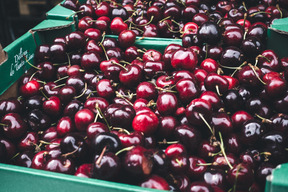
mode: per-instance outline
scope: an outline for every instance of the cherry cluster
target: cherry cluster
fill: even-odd
[[[221,22],[227,24],[227,22],[231,22],[239,24],[247,29],[255,23],[262,22],[269,25],[275,19],[283,18],[288,16],[288,4],[286,0],[224,0],[220,1],[210,0],[158,0],[139,0],[135,1],[131,0],[125,0],[121,1],[111,0],[102,1],[92,0],[87,0],[86,3],[81,5],[77,0],[67,0],[61,5],[73,10],[78,14],[79,20],[79,29],[84,30],[92,26],[102,31],[112,34],[118,35],[122,30],[129,29],[133,31],[137,36],[152,37],[181,38],[188,34],[196,34],[200,26],[207,21],[211,21],[217,23]]]
[[[84,177],[100,179],[151,188],[175,191],[207,191],[212,192],[231,191],[235,192],[246,191],[255,192],[264,191],[266,177],[278,165],[288,161],[288,91],[287,87],[288,71],[288,57],[281,58],[273,51],[265,48],[267,26],[279,13],[281,18],[286,14],[285,9],[279,8],[278,4],[287,7],[286,1],[219,1],[215,6],[209,1],[186,0],[185,5],[180,1],[155,1],[143,2],[139,0],[133,8],[139,11],[130,14],[128,7],[132,4],[123,0],[122,7],[112,1],[95,2],[91,0],[81,6],[72,0],[66,0],[64,5],[79,9],[82,16],[78,24],[79,30],[54,39],[53,43],[40,45],[35,52],[34,65],[30,64],[33,70],[19,79],[19,97],[0,100],[0,162]],[[173,5],[177,5],[183,15],[187,7],[192,8],[197,7],[197,14],[208,16],[208,20],[201,20],[196,30],[183,36],[182,45],[172,44],[168,45],[163,53],[153,49],[140,49],[134,45],[137,34],[134,29],[111,24],[115,21],[126,20],[135,23],[134,19],[141,14],[143,21],[136,27],[152,25],[157,15],[149,15],[149,9],[145,13],[145,7],[158,7],[165,19],[180,22],[174,17],[175,9]],[[118,39],[110,38],[104,35],[111,30],[117,30]],[[218,20],[216,13],[226,15]],[[88,7],[93,10],[89,16]],[[244,16],[243,22],[238,21]]]

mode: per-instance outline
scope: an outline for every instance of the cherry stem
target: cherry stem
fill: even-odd
[[[85,85],[83,86],[85,86],[83,92],[79,95],[74,97],[74,99],[77,99],[81,97],[86,93],[87,89],[87,83],[85,81]]]
[[[34,72],[30,77],[29,80],[30,82],[33,78],[39,71]]]
[[[140,0],[136,0],[133,6],[136,7],[139,1]]]
[[[157,89],[161,91],[169,92],[173,93],[177,93],[178,92],[173,90],[167,89],[166,89],[159,87],[154,87]]]
[[[164,140],[157,143],[160,144],[170,144],[168,145],[172,144],[176,144],[180,142],[178,141],[167,141],[166,139],[162,139]]]
[[[213,164],[211,163],[201,163],[197,164],[197,166],[209,166]]]
[[[244,1],[242,1],[242,4],[245,10],[246,12],[247,10],[246,5]]]
[[[215,135],[214,131],[204,117],[203,115],[204,114],[198,113],[199,116],[209,129],[213,137]]]
[[[221,132],[219,132],[220,144],[220,148],[225,159],[230,169],[234,168],[233,167],[230,163],[228,159],[225,151],[224,144]]]
[[[121,63],[123,63],[129,65],[130,65],[132,64],[128,62],[123,60],[118,61]]]
[[[63,77],[62,77],[54,81],[54,83],[57,83],[58,82],[66,79],[70,77],[69,76],[65,76]]]
[[[124,66],[119,63],[112,61],[111,63],[116,65],[120,67],[126,71],[128,71],[128,69]]]
[[[235,69],[233,73],[232,72],[231,77],[233,77],[237,71],[242,69],[243,66],[247,64],[246,60],[245,62],[243,62],[239,67],[238,65],[238,69]]]
[[[148,25],[153,21],[154,17],[155,16],[151,16],[150,21],[144,24],[140,25],[135,24],[132,20],[131,22],[132,24],[139,27],[147,26]]]
[[[178,161],[180,160],[176,158],[175,160],[181,168],[183,166],[183,162],[182,161]]]
[[[66,17],[66,21],[67,20],[72,16],[76,15],[76,14],[84,12],[84,10],[79,10],[81,11],[77,11],[73,13]]]
[[[108,59],[109,61],[109,58],[107,54],[106,50],[102,43],[99,43],[103,50],[107,61]]]
[[[60,144],[58,143],[52,143],[41,140],[39,142],[46,145],[55,145],[60,146]]]
[[[121,94],[117,91],[115,91],[116,95],[116,97],[118,97],[124,99],[129,105],[133,106],[133,103],[131,102]]]
[[[1,126],[9,126],[6,124],[0,123]]]
[[[99,115],[99,114],[98,112],[95,116],[94,121],[94,123],[97,122]]]
[[[116,157],[117,156],[121,153],[123,152],[132,150],[135,146],[130,146],[125,148],[124,148],[115,153]]]
[[[66,54],[68,61],[68,67],[72,66],[71,65],[71,62],[70,57],[68,53],[66,53]]]
[[[105,38],[106,33],[105,30],[102,34],[102,38],[100,44],[102,44]]]
[[[252,70],[259,81],[264,85],[266,85],[266,84],[259,76],[255,70],[255,66],[251,65],[253,64],[248,64]]]
[[[215,87],[216,91],[219,96],[223,96],[222,95],[220,92],[219,86],[217,84]]]
[[[39,89],[43,96],[48,100],[49,100],[48,96],[43,92],[43,89]]]
[[[276,6],[276,7],[280,13],[280,18],[283,18],[283,14],[281,9],[280,8],[278,3]]]
[[[144,31],[136,27],[132,27],[131,25],[130,29],[134,29],[141,32],[142,33],[144,33]]]
[[[257,62],[259,58],[263,58],[266,59],[270,64],[271,60],[268,60],[270,59],[262,55],[258,55],[256,58]]]
[[[12,160],[17,157],[20,153],[20,152],[16,153],[11,159]]]
[[[96,103],[95,107],[99,114],[100,114],[100,118],[104,119],[105,122],[110,131],[111,131],[111,127],[108,122],[101,110],[98,103]]]
[[[65,154],[62,154],[63,157],[69,157],[67,156],[72,155],[79,150],[79,149],[82,144],[80,143],[75,150],[72,151]]]
[[[264,11],[258,11],[260,12],[256,12],[249,15],[251,17],[253,17],[258,14],[264,13],[269,15],[272,14]]]
[[[123,128],[119,127],[113,127],[112,130],[117,130],[118,132],[122,132],[123,134],[123,132],[129,135],[130,135],[130,132],[127,130]]]
[[[103,157],[105,152],[106,152],[107,146],[105,146],[102,151],[96,162],[97,165],[99,166]]]
[[[269,123],[270,124],[274,122],[270,120],[260,116],[261,115],[255,114],[255,116],[262,120],[262,123]]]
[[[51,89],[53,90],[57,88],[59,88],[65,86],[67,84],[62,84],[55,86]]]
[[[164,21],[170,18],[172,16],[168,16],[159,21],[159,23]]]
[[[41,70],[41,68],[35,66],[31,63],[30,63],[25,55],[23,55],[24,58],[27,63],[32,67],[38,70]]]

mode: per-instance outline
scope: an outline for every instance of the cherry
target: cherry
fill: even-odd
[[[227,46],[239,46],[242,42],[244,33],[243,35],[243,33],[241,29],[228,29],[230,30],[225,30],[225,32],[223,34],[223,39],[222,37],[223,43]]]
[[[224,135],[227,135],[233,132],[233,127],[232,122],[229,115],[228,115],[224,112],[220,112],[216,113],[213,113],[211,119],[211,125],[215,130],[217,133],[218,131],[220,132]]]
[[[50,159],[49,159],[44,167],[44,170],[49,171],[61,173],[70,174],[74,174],[76,170],[75,165],[75,164],[72,160],[64,158],[52,158]]]
[[[244,144],[250,146],[252,146],[258,142],[261,136],[265,133],[266,129],[265,125],[264,125],[260,122],[254,119],[253,119],[246,121],[241,128],[239,138],[240,136],[240,141]]]
[[[121,165],[119,157],[115,155],[115,154],[111,152],[108,152],[103,155],[96,155],[96,156],[93,163],[92,172],[92,177],[99,179],[108,180],[112,180],[116,178],[119,174]]]
[[[175,127],[177,126],[179,122],[177,121],[175,117],[171,116],[166,116],[159,118],[159,126],[157,132],[157,136],[161,138],[168,138],[172,137]]]
[[[134,121],[135,113],[135,112],[134,108],[130,105],[114,104],[110,104],[112,105],[109,105],[104,113],[105,116],[111,126],[119,127],[127,129],[131,129],[132,121]]]
[[[41,136],[41,139],[44,141],[49,142],[57,138],[58,134],[57,136],[57,128],[55,127],[49,127],[49,128],[45,130]]]
[[[98,82],[97,81],[96,87],[96,91],[97,89],[98,96],[103,97],[105,99],[110,100],[115,94],[114,88],[111,83],[110,80],[107,79],[103,79]]]
[[[210,44],[214,44],[218,43],[221,37],[218,26],[213,22],[204,22],[200,27],[198,31],[198,36],[201,41]]]
[[[49,60],[50,58],[50,46],[48,45],[42,44],[44,45],[40,45],[36,47],[34,58],[36,63],[38,63]]]
[[[72,119],[68,116],[65,116],[61,118],[58,122],[56,127],[57,135],[60,137],[62,137],[69,133],[73,132],[75,129],[75,127]]]
[[[229,184],[237,189],[241,189],[246,190],[252,185],[254,180],[254,176],[253,172],[249,166],[240,163],[240,164],[235,165],[232,169],[228,171],[227,180]]]
[[[205,182],[199,181],[194,181],[196,182],[192,182],[189,187],[190,190],[188,191],[193,192],[198,192],[203,191],[208,192],[212,192],[213,190],[210,185],[206,184]]]
[[[39,90],[41,86],[41,84],[36,80],[31,80],[29,81],[25,84],[20,87],[20,94],[25,97],[29,97],[39,94]]]
[[[163,190],[169,190],[169,185],[165,179],[157,175],[153,175],[155,174],[152,175],[148,177],[138,185],[142,186],[140,187],[149,188]]]
[[[76,133],[69,133],[65,136],[64,136],[60,143],[60,148],[63,155],[63,156],[71,158],[78,162],[83,162],[88,154],[88,147],[85,141],[82,136]]]
[[[95,115],[91,110],[87,109],[83,109],[79,110],[75,115],[74,118],[74,122],[77,130],[82,131],[86,131],[87,127],[90,123],[94,121]]]
[[[129,173],[133,175],[139,175],[140,177],[147,176],[151,173],[153,165],[153,163],[151,155],[144,147],[140,146],[135,146],[125,154],[123,161],[123,165],[125,170]]]
[[[29,132],[25,134],[22,138],[18,144],[17,148],[21,151],[35,151],[33,150],[37,148],[38,141],[39,143],[39,138],[37,133],[35,132]]]
[[[188,158],[189,162],[189,166],[187,172],[186,170],[187,174],[191,180],[197,180],[201,178],[207,169],[207,166],[205,166],[206,162],[204,159],[194,156],[189,156]]]
[[[128,29],[128,25],[125,23],[124,23],[122,18],[120,17],[116,17],[111,21],[110,28],[112,33],[118,35],[123,31]]]
[[[225,93],[228,89],[229,84],[226,78],[220,75],[213,73],[211,73],[207,75],[204,81],[205,88],[208,90],[212,91],[216,91],[220,96]]]
[[[133,31],[129,30],[124,30],[119,34],[118,39],[119,45],[124,48],[125,48],[129,47],[133,45],[136,39],[136,35]]]
[[[94,136],[91,141],[90,147],[92,150],[93,154],[100,154],[104,148],[105,146],[106,148],[105,152],[112,152],[114,153],[120,150],[122,146],[121,147],[121,142],[119,138],[116,134],[109,132],[103,132]]]
[[[184,50],[180,49],[180,50],[175,51],[173,55],[172,54],[171,63],[172,67],[176,69],[183,69],[190,70],[192,71],[196,66],[198,62],[198,59],[195,53],[192,51],[188,49]]]
[[[15,113],[9,113],[2,117],[1,122],[2,128],[3,126],[4,135],[9,138],[13,139],[13,138],[17,139],[23,136],[26,132],[28,128],[25,121],[22,118],[19,114]]]
[[[196,151],[197,147],[200,143],[202,138],[202,134],[196,129],[188,125],[180,125],[176,127],[174,133],[176,138],[186,147],[190,154]]]
[[[227,181],[226,179],[225,172],[223,170],[219,169],[208,169],[203,174],[202,173],[204,182],[211,186],[216,186],[222,189],[225,189],[227,185]]]
[[[43,170],[46,163],[49,158],[48,151],[41,151],[37,153],[36,153],[33,158],[32,161],[31,168]]]
[[[156,99],[157,97],[157,91],[155,85],[151,84],[153,83],[147,82],[143,82],[139,83],[139,84],[136,89],[136,97],[138,98],[142,98],[147,100],[148,101],[153,100],[151,99]]]
[[[59,63],[65,63],[67,61],[68,57],[66,53],[67,50],[66,45],[65,45],[62,43],[56,43],[50,46],[50,53],[51,57],[50,58],[52,62]]]
[[[15,165],[22,166],[22,167],[26,167],[30,168],[32,163],[33,156],[33,152],[31,151],[27,151],[23,152],[20,152],[15,158]]]
[[[143,77],[143,73],[141,68],[138,65],[134,64],[132,65],[130,65],[126,66],[126,69],[122,69],[119,74],[119,79],[122,84],[128,87],[134,87],[140,83]]]
[[[84,16],[86,17],[81,18],[78,23],[78,28],[79,30],[84,32],[86,30],[89,28],[93,27],[93,18],[89,16]]]
[[[133,129],[136,131],[143,132],[145,136],[146,135],[148,136],[153,134],[157,130],[159,122],[159,120],[155,113],[154,114],[151,110],[150,112],[144,112],[136,115],[133,120],[132,125]]]
[[[2,137],[0,137],[0,142],[2,147],[1,147],[5,154],[6,155],[4,160],[8,160],[13,158],[16,154],[17,153],[15,144],[13,142],[6,138]]]
[[[78,167],[74,175],[79,177],[90,178],[92,177],[92,164],[88,164],[90,163],[86,164],[83,164]]]
[[[200,90],[197,84],[193,79],[189,79],[185,78],[180,80],[176,83],[176,88],[180,101],[186,104],[190,102],[191,100],[195,99],[199,96],[200,92]]]
[[[47,100],[43,102],[43,106],[42,107],[44,112],[48,115],[54,116],[58,116],[62,111],[61,101],[60,101],[59,97],[55,96],[50,97],[48,100]]]
[[[80,101],[76,100],[72,100],[72,101],[68,103],[63,111],[63,115],[65,116],[74,117],[74,116],[77,112],[83,108],[83,104]]]

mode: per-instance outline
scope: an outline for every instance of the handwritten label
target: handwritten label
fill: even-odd
[[[24,54],[29,62],[31,60],[34,58],[34,53],[30,54],[29,53],[27,50],[23,51],[22,46],[19,51],[19,53],[15,54],[14,57],[14,61],[15,62],[11,63],[10,72],[10,76],[12,76],[24,66],[26,62],[26,59],[24,58]]]

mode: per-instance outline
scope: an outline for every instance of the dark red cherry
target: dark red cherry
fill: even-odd
[[[221,35],[218,27],[216,23],[212,22],[204,22],[200,27],[198,31],[198,36],[201,41],[210,44],[217,44],[219,41],[221,37]]]
[[[105,99],[109,100],[114,97],[115,93],[114,87],[112,85],[110,81],[110,80],[107,79],[103,79],[98,82],[97,83],[96,88],[98,96],[103,97]]]
[[[82,131],[86,131],[88,125],[94,121],[95,115],[91,110],[87,109],[83,109],[79,110],[75,115],[74,118],[74,122],[77,129],[77,130]]]
[[[75,165],[75,164],[72,160],[59,157],[61,158],[51,158],[51,159],[47,161],[46,165],[44,166],[44,170],[49,171],[61,173],[68,174],[74,174],[76,170]]]
[[[172,67],[176,69],[183,69],[190,70],[192,71],[196,66],[198,62],[198,59],[195,53],[192,51],[188,49],[182,49],[175,51],[173,55],[172,54],[171,63]]]
[[[134,65],[130,65],[126,66],[126,69],[122,69],[119,74],[119,79],[121,83],[128,87],[134,87],[140,83],[143,77],[143,73],[141,68],[137,65],[133,64]]]
[[[68,116],[65,116],[61,118],[58,122],[56,127],[57,135],[60,137],[62,137],[69,133],[73,132],[74,130],[75,132],[75,128],[73,120]]]
[[[63,111],[63,115],[66,116],[73,117],[74,119],[74,116],[77,112],[83,108],[83,104],[78,100],[73,100],[67,104]]]
[[[211,73],[207,75],[204,81],[205,88],[208,90],[216,92],[220,95],[221,95],[227,92],[229,84],[226,78],[222,76],[215,73]]]
[[[239,138],[240,136],[240,140],[244,145],[251,146],[252,146],[258,142],[261,137],[266,131],[266,127],[260,122],[256,120],[252,119],[253,120],[249,120],[244,123],[241,128]]]
[[[83,164],[78,167],[74,175],[79,177],[90,178],[92,177],[92,164],[88,163],[89,164]]]
[[[119,138],[116,134],[109,132],[103,132],[96,135],[92,138],[90,146],[92,150],[93,154],[100,154],[104,148],[105,146],[106,148],[106,152],[112,152],[114,153],[118,151],[122,148],[120,139]]]
[[[230,169],[227,174],[227,179],[229,184],[237,189],[239,189],[248,190],[251,185],[253,184],[254,180],[254,175],[252,170],[249,166],[240,163],[234,166],[233,169]]]
[[[209,192],[213,192],[213,191],[212,187],[204,182],[200,181],[194,181],[196,182],[192,182],[189,187],[190,190],[188,191],[193,192],[203,192],[201,191]]]
[[[233,127],[232,122],[229,115],[227,113],[223,112],[215,112],[217,113],[213,113],[211,119],[211,125],[215,130],[217,133],[218,131],[220,132],[224,135],[227,135],[233,132]]]
[[[148,177],[138,185],[142,186],[140,187],[149,188],[161,190],[169,190],[169,185],[167,181],[162,177],[152,174],[154,175],[152,175]]]
[[[52,45],[51,44],[50,49],[51,61],[55,63],[63,63],[67,62],[68,58],[68,57],[66,53],[67,49],[66,51],[66,45],[65,45],[61,43],[56,43]]]
[[[75,51],[79,49],[79,47],[84,47],[86,44],[86,39],[84,33],[80,31],[74,31],[76,32],[71,32],[71,33],[65,36],[66,40],[66,46],[68,51]],[[51,50],[50,51],[51,53]]]
[[[20,87],[20,94],[25,97],[29,97],[39,94],[39,90],[41,86],[41,84],[36,80],[31,80],[29,81],[25,84]]]
[[[144,134],[148,136],[151,135],[157,131],[158,125],[159,124],[159,120],[157,116],[154,112],[150,111],[151,112],[144,112],[137,114],[136,115],[133,120],[132,125],[132,126],[135,131],[143,132]]]
[[[15,113],[7,113],[1,120],[1,124],[3,128],[5,136],[12,139],[18,139],[23,136],[26,132],[28,128],[25,121],[23,119],[19,114]]]
[[[187,174],[191,180],[197,180],[201,178],[207,169],[208,167],[204,164],[206,164],[206,161],[204,159],[194,156],[189,156],[188,158],[189,162],[189,166],[187,171]]]
[[[209,169],[203,173],[203,178],[204,182],[211,186],[216,186],[222,189],[226,189],[227,187],[227,183],[226,176],[225,172],[221,169]]]
[[[179,123],[175,117],[171,116],[164,116],[159,119],[159,126],[157,131],[157,135],[161,138],[169,138],[173,136],[173,133],[175,128],[178,124]]]
[[[147,100],[148,101],[153,100],[151,99],[156,100],[157,96],[157,91],[155,85],[151,84],[153,83],[147,82],[142,82],[137,86],[136,91],[137,98],[142,98]]]
[[[193,154],[193,153],[197,148],[197,147],[200,143],[202,138],[202,134],[196,129],[188,125],[181,125],[176,127],[174,133],[176,138],[186,147],[188,152]]]
[[[176,88],[180,101],[186,104],[190,102],[192,100],[198,97],[200,93],[200,90],[197,84],[193,79],[190,79],[184,78],[180,80],[176,83]]]
[[[190,123],[197,126],[204,125],[204,123],[203,119],[205,119],[207,122],[211,118],[212,108],[211,104],[207,101],[203,99],[198,98],[193,100],[187,105],[186,109],[185,114],[188,119],[189,123]]]

